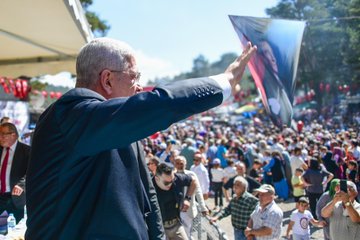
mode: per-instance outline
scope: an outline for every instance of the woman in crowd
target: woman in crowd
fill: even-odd
[[[319,199],[323,193],[324,191],[324,186],[326,186],[329,181],[331,181],[334,176],[330,173],[321,169],[318,160],[315,158],[311,158],[310,163],[309,169],[305,171],[304,175],[303,176],[302,175],[305,186],[307,186],[306,190],[309,200],[311,213],[312,213],[315,219],[319,219],[316,217],[318,217],[316,213],[316,204]],[[324,181],[325,177],[327,179]]]
[[[321,211],[323,207],[324,207],[333,199],[336,192],[339,191],[340,180],[336,178],[330,182],[330,186],[328,191],[324,192],[321,196],[316,205],[316,212],[319,221],[323,221],[327,224],[323,227],[324,237],[325,240],[330,240],[329,225],[329,219],[327,218],[323,218],[321,215]]]

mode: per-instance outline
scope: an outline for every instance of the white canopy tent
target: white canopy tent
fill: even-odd
[[[0,76],[12,77],[16,77],[20,75],[26,75],[31,77],[43,74],[54,74],[63,71],[75,73],[75,62],[76,56],[79,50],[83,45],[91,40],[93,36],[81,5],[78,0],[4,0],[0,0],[0,7],[1,11],[0,18]]]

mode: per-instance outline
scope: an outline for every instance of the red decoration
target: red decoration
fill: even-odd
[[[160,134],[160,132],[158,132],[154,133],[154,134],[150,136],[150,139],[154,139],[153,140],[158,138]]]
[[[330,91],[330,85],[331,84],[327,83],[325,89],[328,94]]]
[[[46,91],[42,91],[41,93],[46,99],[48,97],[48,93]]]
[[[297,129],[300,134],[303,128],[304,124],[301,120],[297,122]]]
[[[55,92],[51,91],[50,94],[50,98],[53,98],[51,99],[55,98]]]
[[[322,82],[321,84],[320,82],[319,87],[320,92],[323,92],[324,88],[324,84]]]
[[[58,100],[62,95],[62,93],[60,92],[56,92],[55,95],[55,96]]]

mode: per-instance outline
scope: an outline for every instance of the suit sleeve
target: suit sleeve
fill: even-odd
[[[70,147],[78,150],[78,152],[85,156],[92,155],[107,150],[129,145],[134,142],[150,135],[157,131],[165,129],[175,122],[217,106],[222,103],[224,97],[223,93],[223,89],[218,82],[211,78],[198,78],[174,82],[156,87],[152,92],[143,92],[127,98],[115,98],[106,101],[92,97],[84,98],[65,96],[56,103],[58,125],[64,135],[65,141]],[[77,91],[90,91],[84,89]]]

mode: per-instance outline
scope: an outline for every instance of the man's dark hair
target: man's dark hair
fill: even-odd
[[[18,137],[19,135],[16,127],[13,123],[7,122],[3,123],[0,125],[2,127],[6,127],[10,132],[15,133]]]
[[[166,163],[163,163],[159,164],[156,170],[156,174],[157,176],[161,176],[163,174],[169,175],[173,172],[174,168],[172,165]]]
[[[153,163],[158,167],[160,161],[158,157],[154,156],[155,157],[150,158],[150,161]]]

